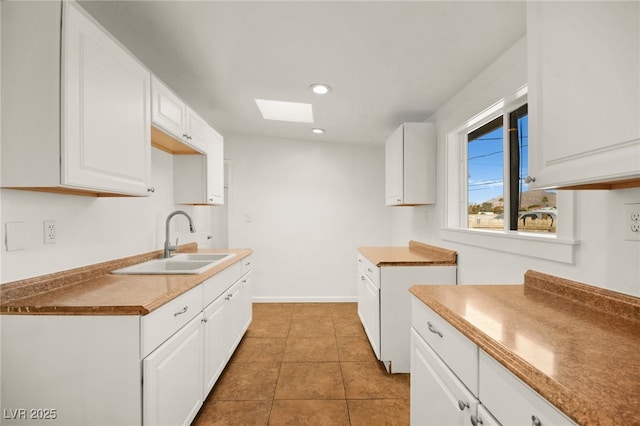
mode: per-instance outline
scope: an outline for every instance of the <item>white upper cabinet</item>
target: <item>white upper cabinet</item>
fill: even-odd
[[[174,202],[180,204],[210,204],[219,205],[224,204],[224,168],[223,137],[211,128],[207,126],[208,132],[201,134],[204,155],[174,155]]]
[[[209,137],[210,127],[199,115],[190,108],[169,88],[156,77],[152,75],[152,124],[188,148],[178,147],[175,143],[163,149],[174,153],[204,153],[207,148],[207,141]],[[154,142],[160,144],[159,148],[163,150],[162,142],[162,135],[154,132]],[[156,141],[156,135],[160,140]]]
[[[152,75],[152,123],[155,128],[152,131],[152,144],[158,148],[168,152],[174,154],[174,202],[178,204],[224,204],[224,164],[223,137],[157,78]]]
[[[530,119],[529,168],[535,187],[571,187],[578,186],[611,188],[640,185],[640,2],[527,2],[529,103]],[[635,182],[619,183],[626,180]]]
[[[186,105],[167,87],[158,79],[152,75],[151,85],[152,95],[152,124],[178,139],[187,137],[186,130]]]
[[[386,206],[434,204],[436,200],[435,182],[436,176],[436,144],[435,125],[431,123],[403,123],[387,140],[385,146],[385,172]]]
[[[224,173],[224,141],[222,136],[218,133],[213,131],[210,148],[207,151],[207,187],[206,191],[208,204],[215,204],[219,205],[224,204],[224,182],[225,178]]]
[[[145,196],[151,194],[150,139],[150,72],[107,32],[73,2],[38,2],[31,4],[20,2],[2,2],[2,123],[2,187],[96,195],[126,195]]]
[[[213,129],[196,113],[188,107],[186,108],[187,115],[187,120],[186,134],[187,143],[196,149],[206,153],[208,142],[211,138]]]

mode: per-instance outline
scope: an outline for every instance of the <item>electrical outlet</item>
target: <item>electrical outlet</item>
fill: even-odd
[[[624,222],[625,230],[625,240],[640,241],[640,202],[635,204],[625,204],[625,218]]]
[[[44,243],[47,244],[55,244],[57,241],[57,235],[56,222],[54,221],[44,221]]]

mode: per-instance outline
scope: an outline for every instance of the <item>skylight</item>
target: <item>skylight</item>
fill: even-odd
[[[275,120],[292,122],[313,123],[313,118],[312,105],[307,103],[303,103],[276,101],[269,100],[255,99],[257,105],[261,112],[264,119],[271,120]]]

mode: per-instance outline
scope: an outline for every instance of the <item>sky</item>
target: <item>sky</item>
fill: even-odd
[[[476,139],[468,144],[468,203],[477,205],[496,197],[503,197],[503,161],[509,158],[504,158],[503,147],[503,128],[500,127]],[[521,167],[520,176],[525,177],[528,173],[528,116],[524,116],[518,122],[521,138]],[[527,185],[521,182],[523,192],[527,190]]]

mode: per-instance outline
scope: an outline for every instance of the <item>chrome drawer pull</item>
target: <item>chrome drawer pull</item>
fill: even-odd
[[[542,422],[534,415],[532,415],[531,418],[532,422],[532,426],[542,426]]]
[[[181,311],[174,313],[174,317],[175,317],[182,314],[186,313],[188,309],[188,306],[185,306]]]
[[[432,325],[431,322],[427,322],[429,331],[440,336],[441,337],[443,337],[443,334]]]
[[[461,400],[458,400],[458,406],[461,411],[462,411],[466,408],[469,408],[469,403]]]

